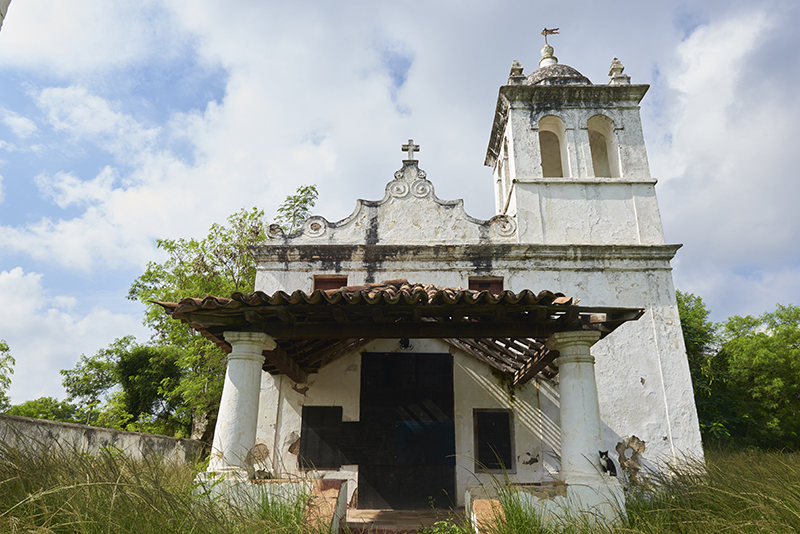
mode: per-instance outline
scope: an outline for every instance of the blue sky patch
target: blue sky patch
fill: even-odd
[[[683,39],[684,41],[689,38],[696,29],[700,26],[708,23],[707,17],[700,13],[697,9],[686,4],[684,4],[677,9],[672,21],[674,26],[683,33]]]

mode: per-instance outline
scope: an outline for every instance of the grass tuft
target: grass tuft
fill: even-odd
[[[712,452],[706,454],[706,463],[688,461],[679,466],[674,466],[665,474],[656,473],[643,478],[639,484],[627,489],[626,518],[616,525],[598,524],[585,517],[564,517],[556,524],[544,524],[532,510],[513,497],[514,487],[498,487],[498,494],[503,507],[494,524],[485,529],[484,534],[541,534],[604,533],[623,534],[644,533],[653,534],[680,533],[687,534],[728,533],[764,533],[775,534],[800,532],[800,453],[789,453],[754,451],[744,452]]]
[[[800,453],[749,451],[745,452],[708,452],[705,465],[690,462],[666,475],[652,475],[646,485],[634,489],[628,497],[627,507],[628,523],[615,532],[686,533],[725,532],[736,533],[779,533],[800,531]]]
[[[294,500],[264,499],[255,513],[193,493],[198,466],[164,463],[154,458],[134,461],[112,448],[92,456],[57,447],[43,453],[0,445],[0,532],[105,534],[120,533],[225,533],[318,534],[326,530],[324,526],[307,520],[308,495]],[[514,487],[499,487],[503,508],[489,534],[578,533],[586,532],[627,533],[800,533],[800,453],[758,452],[708,452],[705,464],[687,462],[665,474],[653,474],[627,490],[627,517],[621,524],[600,526],[578,517],[567,517],[558,525],[545,525],[513,496]],[[425,530],[426,534],[461,534],[471,527],[443,521]]]
[[[254,513],[227,504],[223,506],[202,495],[193,494],[198,468],[191,465],[162,462],[156,458],[133,461],[115,449],[106,449],[95,457],[58,447],[44,452],[14,448],[0,443],[0,532],[105,534],[137,532],[143,534],[183,533],[204,534],[227,533],[242,534],[269,532],[276,534],[316,534],[325,530],[321,525],[306,523],[303,518],[308,498],[301,498],[294,502],[265,499],[258,511]]]

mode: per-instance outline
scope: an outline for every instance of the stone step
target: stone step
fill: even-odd
[[[417,532],[422,528],[431,527],[435,522],[448,520],[455,524],[460,525],[464,522],[464,510],[433,510],[429,509],[423,510],[375,510],[353,509],[347,511],[347,524],[352,534],[390,534],[413,533]]]

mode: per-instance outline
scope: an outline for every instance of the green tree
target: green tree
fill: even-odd
[[[178,364],[180,353],[175,347],[168,346],[140,345],[136,344],[118,355],[116,370],[118,380],[122,388],[120,399],[126,412],[133,417],[136,430],[174,435],[182,437],[188,436],[191,430],[191,414],[182,409],[181,396],[175,392],[182,379],[182,371]]]
[[[127,296],[145,305],[144,324],[155,330],[151,343],[137,346],[131,338],[122,338],[90,359],[83,356],[75,369],[62,371],[65,387],[72,398],[88,409],[103,403],[101,412],[91,416],[97,424],[113,427],[170,433],[182,433],[191,421],[191,436],[207,442],[211,441],[224,380],[226,357],[222,351],[186,325],[168,317],[158,302],[176,302],[185,297],[202,298],[209,295],[228,297],[236,292],[251,293],[255,287],[256,261],[249,248],[266,243],[268,227],[263,210],[239,210],[228,218],[226,225],[213,224],[204,239],[159,239],[156,245],[168,255],[164,263],[150,262],[142,275],[135,279]],[[279,209],[276,222],[283,224],[286,231],[295,231],[307,217],[317,197],[316,185],[299,187],[296,194],[288,196]]]
[[[253,292],[256,269],[256,263],[249,247],[265,243],[267,226],[262,210],[253,209],[249,211],[243,209],[229,217],[227,226],[215,224],[210,228],[208,236],[201,240],[190,239],[158,240],[156,245],[169,255],[164,263],[149,262],[144,273],[134,281],[129,291],[128,298],[140,301],[146,308],[144,323],[155,331],[154,344],[174,348],[176,363],[182,372],[181,380],[175,383],[171,394],[181,405],[191,407],[193,426],[192,437],[209,440],[212,433],[222,389],[226,360],[222,351],[186,325],[170,318],[156,302],[161,301],[176,302],[185,297],[229,296],[235,292]]]
[[[11,383],[11,375],[13,374],[15,361],[11,354],[9,346],[5,340],[0,339],[0,412],[4,412],[10,405],[10,401],[6,393]]]
[[[138,344],[131,335],[116,340],[107,348],[101,350],[91,358],[82,355],[75,369],[61,371],[63,378],[62,383],[67,391],[69,400],[78,401],[84,419],[79,422],[114,428],[172,435],[182,437],[190,433],[190,416],[183,408],[180,397],[175,391],[181,380],[182,372],[177,362],[179,354],[175,348],[167,346]]]
[[[300,186],[296,191],[294,195],[288,195],[284,202],[277,209],[278,214],[275,219],[275,223],[280,225],[286,234],[292,234],[298,230],[309,216],[311,208],[313,207],[318,196],[316,185]]]
[[[728,395],[726,382],[727,372],[727,364],[719,354],[719,326],[709,320],[710,312],[699,296],[677,290],[676,294],[679,313],[692,381],[695,400],[702,437],[706,445],[725,443],[730,439],[730,425],[737,415],[731,411],[732,405]]]
[[[759,316],[731,317],[722,324],[722,346],[719,357],[727,364],[727,390],[732,400],[733,407],[738,417],[731,430],[732,438],[742,445],[766,448],[777,448],[800,449],[800,307],[793,305],[778,305],[776,310]]]
[[[82,354],[75,368],[67,370],[61,370],[62,384],[67,392],[69,400],[78,401],[80,407],[85,415],[85,420],[79,421],[84,424],[91,424],[96,423],[97,415],[96,410],[106,398],[108,391],[116,385],[114,354],[126,344],[133,341],[133,337],[129,336],[125,338],[115,340],[108,348],[100,350],[97,355],[90,358]]]
[[[20,404],[11,406],[6,412],[8,415],[12,415],[26,417],[74,423],[82,422],[83,414],[79,413],[77,406],[66,401],[61,401],[52,397],[42,397],[37,399],[26,401]]]

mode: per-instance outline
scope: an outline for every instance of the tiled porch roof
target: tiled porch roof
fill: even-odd
[[[290,294],[280,291],[270,295],[260,292],[249,294],[235,293],[230,297],[186,298],[177,303],[159,302],[169,315],[187,324],[228,353],[232,349],[224,339],[224,331],[249,331],[264,332],[272,336],[279,345],[274,351],[265,351],[265,370],[274,374],[286,374],[298,383],[336,359],[380,338],[439,338],[513,377],[514,383],[522,383],[550,367],[557,354],[545,348],[544,341],[555,332],[594,330],[605,336],[626,321],[639,319],[644,310],[636,308],[590,308],[577,306],[577,301],[560,293],[524,290],[518,294],[507,290],[498,294],[482,291],[410,283],[404,279],[307,293],[298,290]]]

